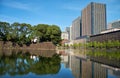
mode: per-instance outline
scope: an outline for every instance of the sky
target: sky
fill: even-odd
[[[73,23],[71,22],[79,16],[81,16],[81,11],[91,2],[103,3],[106,4],[107,19],[107,23],[109,23],[116,20],[120,19],[120,0],[0,0],[0,21],[7,22],[9,22],[11,24],[15,22],[23,23],[27,23],[32,25],[33,26],[39,24],[43,24],[56,25],[60,27],[63,32],[67,26],[68,27]]]

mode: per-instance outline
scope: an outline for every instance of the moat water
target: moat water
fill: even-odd
[[[55,51],[53,55],[49,56],[51,51],[48,51],[44,52],[43,50],[43,54],[39,53],[39,51],[30,52],[28,51],[12,51],[8,52],[8,50],[2,52],[1,50],[0,55],[0,78],[120,78],[120,50],[93,50],[95,49],[89,50],[84,49],[78,50],[69,49],[65,50],[59,50]],[[56,52],[60,54],[62,55],[60,55],[56,54]]]

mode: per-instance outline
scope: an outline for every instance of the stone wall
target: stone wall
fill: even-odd
[[[56,46],[51,42],[45,42],[33,44],[30,44],[28,47],[27,45],[19,46],[17,43],[16,45],[13,43],[9,41],[9,42],[0,41],[0,49],[15,49],[28,50],[55,50],[56,48]]]
[[[109,40],[113,41],[117,40],[120,41],[120,30],[118,31],[117,31],[106,33],[96,35],[90,36],[90,42],[95,42],[93,41],[102,42],[109,41]]]

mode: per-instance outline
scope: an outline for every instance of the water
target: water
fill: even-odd
[[[88,50],[84,49],[80,49],[82,50],[64,50],[66,51],[62,50],[60,51],[62,55],[63,54],[62,58],[64,58],[61,60],[66,61],[66,64],[68,65],[68,69],[69,67],[72,71],[72,75],[73,73],[74,78],[120,78],[120,50],[113,49],[112,51],[112,49],[110,50],[102,49],[104,50],[100,49],[95,50],[93,49]],[[67,57],[66,54],[69,54]]]
[[[107,50],[109,51],[103,50],[61,50],[57,51],[59,52],[63,55],[61,56],[58,55],[53,53],[56,51],[52,52],[52,55],[48,54],[52,51],[44,51],[46,52],[40,51],[29,52],[21,51],[16,51],[6,52],[7,50],[3,52],[0,52],[0,78],[120,78],[120,51],[118,50]],[[42,52],[44,53],[39,53]]]

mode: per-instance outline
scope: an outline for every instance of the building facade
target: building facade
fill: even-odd
[[[68,40],[70,40],[70,27],[66,27],[65,31],[68,33]]]
[[[101,66],[101,64],[99,63],[88,60],[86,59],[88,58],[85,58],[78,56],[79,57],[75,56],[71,55],[71,57],[70,55],[68,60],[70,61],[69,64],[70,67],[75,78],[107,78],[108,75],[107,68]]]
[[[104,4],[99,3],[95,3],[91,2],[87,7],[82,10],[82,36],[91,35],[95,35],[100,33],[101,31],[106,29],[107,28],[106,23],[106,5]]]
[[[116,20],[118,21],[115,21],[111,23],[108,24],[108,28],[106,29],[116,28],[120,28],[120,20]]]
[[[72,29],[71,27],[72,31],[71,33],[72,39],[72,40],[76,40],[75,39],[81,36],[81,17],[79,17],[75,19],[72,23]]]
[[[68,32],[62,32],[61,37],[61,39],[68,40]]]
[[[72,24],[70,27],[70,41],[72,41]]]

